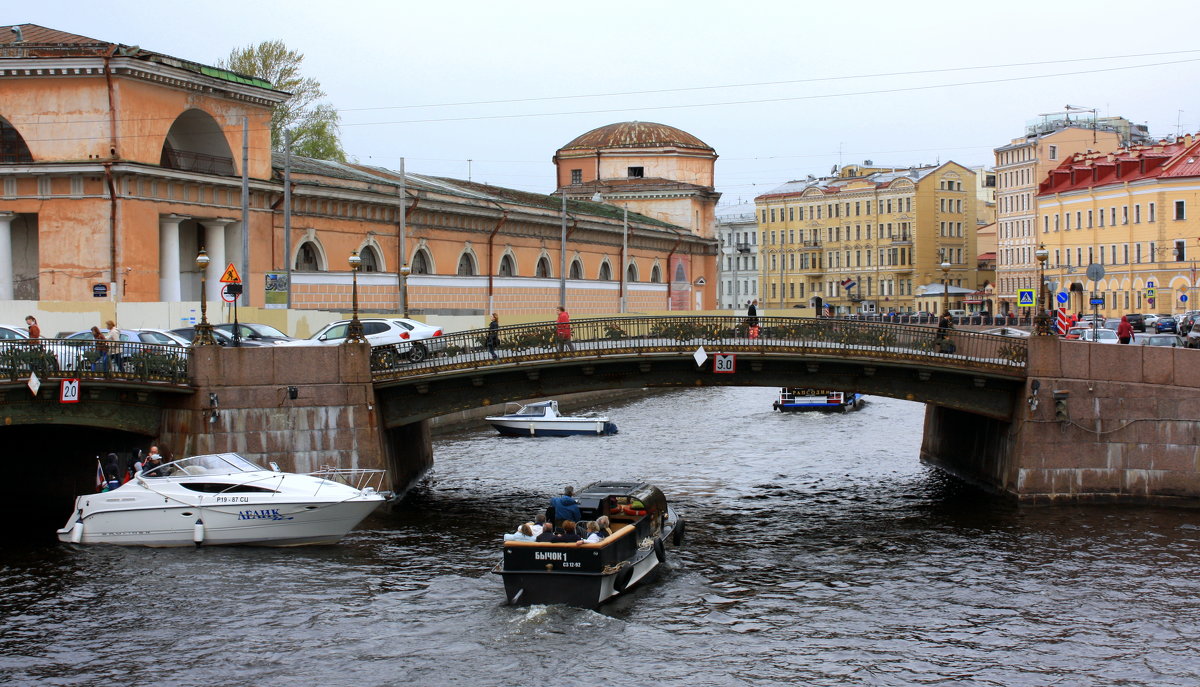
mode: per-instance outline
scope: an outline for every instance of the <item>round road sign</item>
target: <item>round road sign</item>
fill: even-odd
[[[1056,297],[1058,302],[1064,304],[1068,302],[1069,298],[1068,293],[1064,292],[1059,292]]]
[[[230,284],[224,284],[221,289],[220,294],[223,301],[228,303],[232,303],[237,300],[238,296],[233,294],[229,293]]]

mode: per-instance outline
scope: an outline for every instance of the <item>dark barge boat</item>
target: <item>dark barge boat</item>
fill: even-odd
[[[584,531],[583,523],[606,515],[610,519],[612,534],[594,544],[505,541],[502,560],[491,571],[503,577],[508,603],[516,605],[541,604],[563,604],[585,608],[593,608],[655,576],[664,562],[666,542],[679,546],[683,540],[684,524],[658,488],[643,482],[603,481],[584,487],[575,497],[580,503],[582,518],[579,528]]]
[[[839,411],[843,412],[860,409],[864,402],[863,394],[852,392],[834,391],[806,388],[798,388],[782,387],[778,398],[773,405],[774,410],[782,412],[813,411]]]

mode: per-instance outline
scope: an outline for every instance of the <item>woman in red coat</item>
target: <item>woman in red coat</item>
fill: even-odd
[[[1120,344],[1130,344],[1133,337],[1133,330],[1132,325],[1128,322],[1127,317],[1123,316],[1122,317],[1116,331]]]

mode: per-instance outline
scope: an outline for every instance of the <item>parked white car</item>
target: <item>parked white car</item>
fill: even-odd
[[[28,331],[24,327],[20,327],[9,325],[0,325],[0,340],[11,340],[28,339]]]
[[[397,344],[397,352],[408,357],[411,362],[419,362],[425,359],[429,354],[442,351],[445,347],[445,342],[442,338],[444,332],[441,328],[409,319],[397,318],[360,318],[367,342],[374,346]],[[308,339],[278,342],[279,346],[302,345],[338,345],[345,342],[349,320],[342,320],[327,325]]]

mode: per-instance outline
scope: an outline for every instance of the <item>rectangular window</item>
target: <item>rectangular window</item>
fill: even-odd
[[[805,209],[806,208],[802,207],[799,210],[799,217],[800,221],[804,221],[805,217]]]
[[[1048,233],[1049,229],[1049,216],[1043,216],[1044,224],[1043,233]],[[765,216],[765,210],[764,213]]]
[[[1049,160],[1053,160],[1057,159],[1057,145],[1049,145]]]
[[[776,243],[776,233],[775,231],[771,231],[770,236],[770,244],[773,245]]]
[[[644,167],[640,166],[632,166],[627,168],[627,178],[644,178]]]
[[[1174,251],[1176,262],[1182,262],[1186,260],[1185,253],[1185,240],[1175,240],[1175,246]]]
[[[571,169],[571,184],[574,185],[582,184],[582,169]]]
[[[762,212],[762,220],[761,218],[762,223],[767,223],[767,211],[768,210],[764,209],[760,212]]]
[[[772,208],[771,210],[770,208],[770,220],[773,224],[776,220],[776,209]]]
[[[1141,206],[1142,205],[1138,204],[1134,206],[1134,223],[1141,223]]]
[[[1115,227],[1117,223],[1116,216],[1116,207],[1110,207],[1110,225]]]
[[[1093,228],[1093,210],[1087,210],[1087,224],[1088,228]]]
[[[1142,244],[1138,242],[1135,246],[1135,262],[1140,264],[1142,261]]]
[[[1082,222],[1082,213],[1077,210],[1075,220],[1076,225],[1076,229],[1080,229],[1083,227]]]
[[[1186,219],[1186,201],[1182,200],[1174,201],[1174,220],[1182,220]]]
[[[795,208],[793,207],[789,207],[788,209],[788,213],[789,221],[794,221],[795,219]]]
[[[1127,205],[1122,207],[1122,224],[1129,224],[1129,209]]]
[[[1156,205],[1153,201],[1148,204],[1148,221],[1152,223],[1156,221]]]

